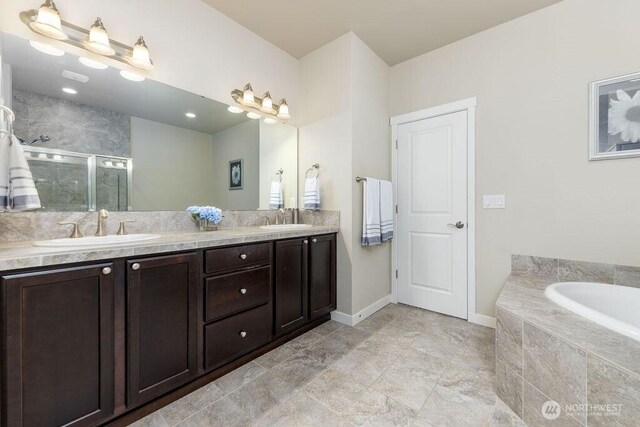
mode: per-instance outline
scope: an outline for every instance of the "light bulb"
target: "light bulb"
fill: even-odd
[[[250,84],[251,83],[247,83],[244,88],[243,91],[243,102],[247,104],[254,104],[255,100],[254,99],[254,95],[253,90]]]
[[[136,82],[141,82],[145,80],[146,78],[140,75],[130,71],[125,70],[121,70],[120,73],[121,77],[122,77],[128,80]]]
[[[77,92],[75,89],[67,87],[63,87],[65,88],[62,88],[62,91],[68,94],[74,95],[78,93]]]
[[[98,69],[102,70],[108,68],[108,65],[102,63],[86,57],[79,57],[79,62],[86,66],[94,69]]]
[[[247,112],[247,117],[251,119],[259,119],[261,116],[258,114],[254,112],[249,112],[248,114]]]
[[[262,102],[260,108],[262,111],[272,113],[273,111],[273,104],[270,93],[266,92],[263,97]]]
[[[289,109],[285,99],[282,99],[279,106],[278,111],[277,117],[285,120],[290,118]]]
[[[56,48],[50,45],[36,41],[29,41],[30,45],[35,49],[43,53],[54,56],[64,56],[65,52],[61,49]]]
[[[228,111],[232,113],[237,114],[244,112],[244,110],[236,106],[229,106],[227,109]]]
[[[138,40],[134,46],[131,56],[126,57],[127,61],[132,65],[140,69],[149,70],[153,68],[153,64],[151,60],[148,48],[143,37],[141,35]]]
[[[55,4],[52,0],[46,0],[40,7],[37,14],[36,20],[29,23],[29,27],[33,30],[48,37],[60,40],[65,40],[69,37],[63,32],[61,24],[61,18]]]
[[[273,124],[277,123],[277,120],[268,117],[263,120],[265,122],[263,123],[269,124]]]
[[[110,56],[115,54],[115,50],[111,48],[109,38],[106,30],[100,18],[98,17],[90,29],[89,40],[84,42],[85,47],[90,50],[101,55]]]

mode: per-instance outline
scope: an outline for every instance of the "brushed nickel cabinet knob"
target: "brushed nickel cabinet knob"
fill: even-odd
[[[136,263],[132,264],[131,268],[135,271],[139,270],[141,266],[140,265],[139,263]]]
[[[239,335],[243,338],[245,338],[247,336],[247,332],[243,331],[241,331]]]
[[[105,275],[107,275],[111,274],[112,270],[110,267],[105,267],[102,269],[102,273]]]
[[[247,255],[245,254],[241,254],[240,257],[240,259],[244,260],[247,259]]]
[[[308,244],[308,240],[304,239],[306,240],[303,240],[304,245],[305,244]]]
[[[317,238],[313,238],[312,241],[313,243],[317,243],[318,241],[318,239]]]
[[[244,295],[245,294],[247,293],[247,289],[243,288],[241,288],[240,291],[240,293]]]

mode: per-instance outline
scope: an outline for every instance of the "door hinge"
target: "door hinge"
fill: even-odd
[[[395,272],[395,276],[397,280],[398,278],[398,271],[396,268]]]

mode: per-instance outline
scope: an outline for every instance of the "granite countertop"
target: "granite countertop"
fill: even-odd
[[[126,244],[121,246],[97,247],[53,248],[33,246],[33,242],[22,242],[6,244],[0,244],[0,271],[91,261],[103,260],[127,257],[180,251],[238,244],[334,233],[339,232],[339,226],[314,226],[303,229],[284,231],[265,230],[259,227],[244,227],[232,228],[211,232],[178,232],[156,233],[162,236],[157,239]]]
[[[588,353],[607,361],[636,376],[640,377],[640,342],[606,328],[557,305],[544,295],[544,289],[549,285],[559,281],[551,279],[524,274],[511,274],[508,279],[495,305],[510,312],[525,321],[542,329],[583,349]]]

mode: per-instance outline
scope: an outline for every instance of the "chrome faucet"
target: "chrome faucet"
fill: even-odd
[[[99,236],[99,237],[107,235],[105,226],[106,220],[109,216],[109,212],[105,209],[101,209],[98,213],[98,221],[97,230],[95,234],[95,236]]]

